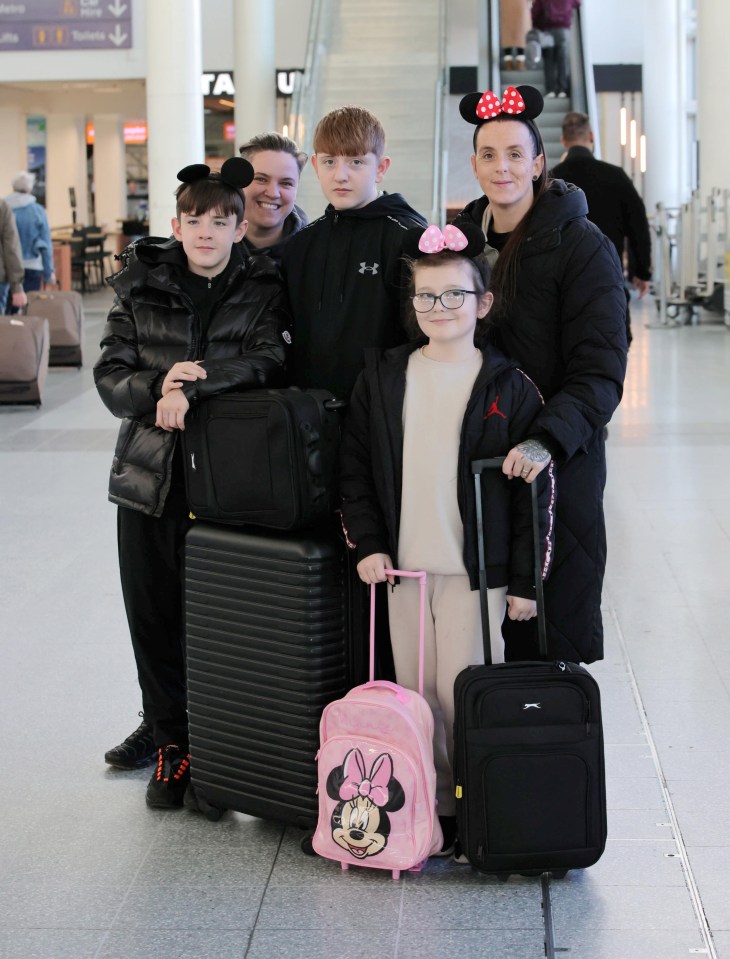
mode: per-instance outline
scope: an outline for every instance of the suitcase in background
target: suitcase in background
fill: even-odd
[[[188,418],[182,437],[185,456],[186,489],[190,509],[197,518],[230,524],[247,524],[282,530],[312,527],[332,513],[340,427],[338,409],[345,405],[326,391],[288,388],[222,394],[202,401]]]
[[[33,404],[40,407],[49,364],[49,325],[47,319],[33,316],[16,315],[0,318],[0,404]]]
[[[192,781],[200,808],[211,818],[217,818],[216,810],[230,809],[307,828],[315,826],[318,814],[316,753],[319,747],[319,722],[323,708],[364,678],[368,648],[354,648],[350,638],[347,559],[345,546],[334,534],[318,533],[299,535],[244,530],[197,522],[188,533],[186,544],[186,626],[189,724]]]
[[[483,469],[501,467],[502,459],[475,461],[472,465],[476,487],[480,580],[486,665],[469,667],[458,675],[455,684],[454,774],[456,786],[457,831],[462,849],[472,866],[481,871],[505,875],[510,873],[537,874],[547,871],[560,878],[568,870],[593,865],[604,852],[607,832],[603,738],[599,687],[589,671],[576,663],[542,661],[491,664],[484,561],[484,521],[480,477]],[[547,658],[538,527],[536,483],[532,483],[532,494],[538,622],[541,656]]]
[[[33,291],[28,294],[27,315],[47,317],[49,323],[50,333],[50,351],[49,362],[51,366],[64,365],[82,367],[83,302],[80,294],[75,291]]]

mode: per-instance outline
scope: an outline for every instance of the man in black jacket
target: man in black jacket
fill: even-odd
[[[563,120],[561,141],[567,150],[566,157],[551,170],[552,176],[574,184],[584,191],[588,206],[588,216],[613,243],[622,263],[626,243],[628,243],[628,267],[632,284],[640,299],[648,292],[651,278],[651,237],[644,204],[628,175],[618,166],[596,159],[593,154],[594,138],[587,115],[570,111]],[[627,333],[630,341],[630,318],[627,309]]]
[[[240,242],[246,229],[243,189],[254,175],[250,162],[239,157],[225,162],[219,175],[200,163],[181,170],[172,239],[152,238],[138,242],[124,254],[125,266],[109,280],[116,294],[104,332],[94,378],[103,403],[122,420],[110,476],[109,499],[118,506],[118,546],[122,590],[142,693],[143,723],[126,741],[105,754],[108,764],[132,769],[157,758],[157,768],[147,788],[147,805],[158,808],[181,806],[190,775],[189,767],[183,620],[183,545],[189,522],[180,438],[188,412],[201,399],[229,390],[265,386],[281,373],[285,357],[285,317],[282,285],[275,265],[266,257],[249,257]]]

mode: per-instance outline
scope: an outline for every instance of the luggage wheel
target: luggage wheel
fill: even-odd
[[[300,847],[302,851],[305,855],[314,856],[316,854],[313,848],[313,833],[307,833],[302,839],[300,843]]]
[[[226,809],[212,804],[208,801],[203,793],[194,787],[191,783],[188,787],[184,799],[184,805],[191,810],[200,812],[208,821],[213,822],[219,821]]]

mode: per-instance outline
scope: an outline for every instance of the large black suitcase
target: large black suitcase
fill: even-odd
[[[484,521],[481,484],[482,470],[501,466],[503,459],[477,460],[472,465],[476,489],[482,617],[486,665],[466,668],[455,680],[454,767],[458,837],[469,862],[480,871],[505,875],[512,873],[535,874],[547,871],[559,876],[569,870],[595,864],[604,851],[607,833],[604,758],[600,695],[597,682],[586,669],[576,663],[539,661],[491,664],[484,547]],[[536,482],[532,484],[532,497],[540,655],[547,661],[547,651],[539,544]]]
[[[366,634],[352,628],[347,549],[338,537],[328,532],[299,535],[239,529],[196,522],[187,535],[185,595],[189,725],[192,780],[199,807],[214,819],[216,809],[231,809],[308,828],[315,826],[318,814],[316,754],[319,747],[319,722],[323,707],[363,680],[367,666]]]
[[[247,524],[282,530],[291,530],[315,526],[333,512],[340,425],[338,411],[345,403],[335,399],[328,391],[287,388],[221,394],[205,400],[187,417],[183,440],[187,497],[191,510],[196,517],[222,523]]]

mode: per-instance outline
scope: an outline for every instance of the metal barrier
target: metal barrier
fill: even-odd
[[[655,236],[655,296],[658,316],[655,321],[647,324],[648,328],[675,328],[682,325],[699,323],[701,310],[718,315],[717,321],[730,327],[730,292],[725,306],[726,291],[730,282],[730,208],[729,203],[730,191],[713,189],[703,203],[698,191],[694,192],[690,200],[678,208],[669,208],[659,202],[652,225]]]

